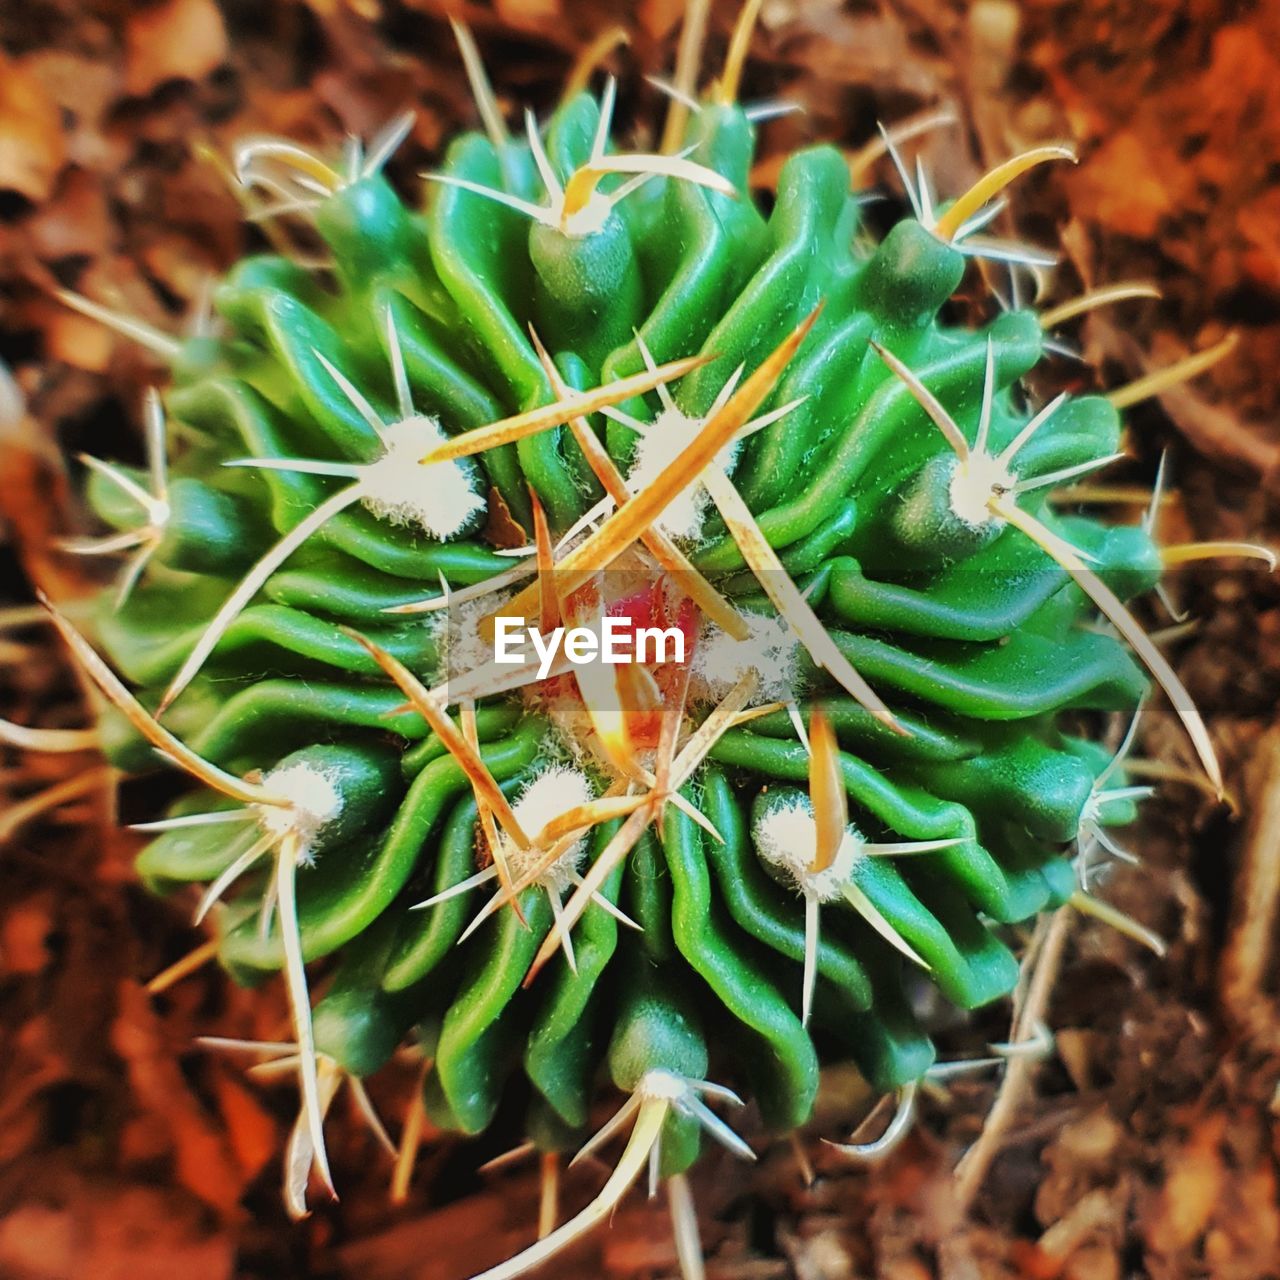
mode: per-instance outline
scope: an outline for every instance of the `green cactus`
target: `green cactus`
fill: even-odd
[[[270,215],[306,218],[331,255],[324,270],[268,254],[239,263],[215,292],[219,336],[188,340],[174,358],[166,412],[188,429],[169,457],[159,399],[149,406],[150,474],[93,461],[87,500],[113,534],[88,549],[132,552],[120,589],[103,594],[92,630],[129,690],[63,621],[63,632],[112,700],[103,735],[122,769],[149,768],[155,746],[204,785],[166,814],[138,866],[157,890],[202,885],[225,968],[247,983],[284,970],[293,1004],[304,1106],[289,1149],[288,1205],[302,1214],[311,1164],[328,1180],[320,1122],[339,1080],[367,1076],[413,1033],[434,1061],[425,1092],[435,1121],[470,1134],[486,1128],[509,1089],[529,1098],[529,1132],[548,1150],[575,1144],[607,1077],[630,1098],[604,1136],[637,1117],[618,1171],[589,1211],[492,1276],[517,1274],[602,1217],[644,1166],[678,1179],[706,1135],[751,1154],[707,1104],[735,1098],[706,1074],[732,1075],[780,1133],[807,1121],[823,1062],[850,1059],[883,1091],[919,1080],[935,1054],[903,995],[907,971],[925,972],[947,999],[969,1010],[1009,993],[1020,973],[1002,927],[1082,896],[1083,875],[1140,798],[1115,758],[1082,737],[1095,711],[1134,715],[1149,685],[1140,658],[1173,697],[1214,783],[1218,772],[1203,726],[1171,671],[1121,603],[1159,583],[1163,562],[1146,526],[1113,528],[1050,502],[1056,489],[1117,457],[1122,423],[1107,398],[1063,395],[1036,410],[1021,384],[1046,353],[1042,316],[1021,308],[974,329],[947,318],[969,255],[1022,260],[1026,252],[980,234],[1001,184],[1062,148],[1039,148],[935,214],[931,193],[909,189],[916,211],[875,242],[841,154],[823,145],[790,156],[768,213],[747,189],[756,129],[733,99],[734,71],[690,118],[676,155],[631,155],[611,143],[613,91],[573,97],[523,139],[507,137],[486,99],[491,132],[455,139],[421,209],[402,201],[379,171],[403,124],[337,170],[287,144],[253,143],[236,158],[245,189],[271,191]],[[598,573],[621,558],[651,579],[627,598],[633,621],[673,621],[694,646],[688,661],[577,684],[562,670],[499,687],[478,663],[486,615],[577,617]],[[312,1012],[304,964],[337,955],[337,978]]]

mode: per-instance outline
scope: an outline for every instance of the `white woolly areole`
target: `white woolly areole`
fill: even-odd
[[[1101,825],[1102,821],[1104,800],[1097,791],[1091,791],[1082,809],[1077,828],[1080,832],[1092,825]]]
[[[433,620],[434,629],[432,637],[439,655],[440,679],[451,679],[463,676],[491,665],[494,661],[494,643],[485,636],[482,625],[491,614],[500,612],[513,593],[506,590],[472,598],[427,616]]]
[[[683,1077],[664,1069],[654,1069],[645,1073],[641,1078],[634,1092],[635,1096],[648,1100],[664,1100],[674,1102],[680,1100],[690,1092],[689,1084]]]
[[[702,419],[690,417],[677,409],[664,409],[649,429],[639,437],[633,462],[626,483],[633,494],[650,485],[688,445],[704,424]],[[682,540],[695,540],[700,537],[710,499],[705,487],[695,481],[674,497],[656,520],[657,527],[670,537]],[[717,454],[712,464],[728,472],[736,461],[739,445],[735,440]]]
[[[608,194],[600,192],[597,188],[590,196],[582,208],[566,217],[562,216],[553,224],[568,238],[585,238],[603,232],[615,204]]]
[[[426,416],[415,416],[388,425],[382,433],[383,455],[361,469],[362,502],[374,515],[396,525],[418,525],[431,536],[442,541],[456,535],[476,513],[484,509],[486,500],[475,490],[474,472],[453,459],[423,466],[420,459],[447,439],[436,419]]]
[[[988,504],[993,496],[998,496],[1010,490],[1016,482],[1016,476],[997,457],[985,452],[974,452],[966,459],[956,459],[949,486],[950,509],[958,519],[971,527],[980,528],[999,518],[993,515]]]
[[[300,847],[299,861],[306,860],[313,842],[323,828],[338,817],[343,807],[343,799],[331,771],[320,770],[304,763],[295,763],[271,770],[263,778],[261,784],[265,791],[290,801],[289,807],[256,805],[258,822],[263,832],[281,840],[288,836],[298,837]]]
[[[743,617],[750,633],[744,640],[738,640],[714,625],[708,625],[695,649],[691,679],[691,692],[700,699],[718,701],[749,671],[755,671],[761,682],[753,703],[794,700],[800,647],[799,640],[782,616],[745,612]]]
[[[801,795],[768,806],[756,822],[753,834],[757,852],[770,871],[779,872],[802,892],[825,903],[840,898],[858,861],[864,856],[862,835],[852,825],[847,828],[832,864],[821,872],[810,871],[817,846],[817,828],[809,796]]]
[[[586,774],[568,765],[555,764],[528,783],[512,807],[521,827],[531,840],[550,822],[567,812],[591,801],[595,793]],[[555,891],[562,891],[570,883],[570,879],[586,851],[586,837],[582,836],[540,877],[539,883]],[[517,850],[508,843],[507,852],[514,874],[520,878],[541,859],[542,852],[538,850],[527,852]]]

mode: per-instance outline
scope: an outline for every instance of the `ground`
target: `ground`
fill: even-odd
[[[1112,879],[1106,895],[1170,943],[1162,959],[1097,923],[1061,915],[1027,940],[1040,956],[1026,1000],[1057,1036],[1052,1057],[928,1089],[910,1138],[874,1169],[852,1165],[819,1139],[845,1139],[872,1103],[857,1082],[833,1073],[800,1149],[779,1142],[752,1169],[712,1158],[694,1178],[711,1278],[1032,1277],[1259,1280],[1280,1275],[1280,1017],[1275,980],[1280,894],[1280,586],[1260,571],[1217,565],[1179,575],[1175,590],[1197,623],[1170,648],[1222,753],[1235,813],[1176,779],[1163,788],[1131,843],[1143,864]],[[765,157],[814,137],[858,150],[884,121],[947,105],[961,123],[923,137],[920,151],[944,193],[1032,140],[1071,139],[1082,163],[1021,184],[1007,230],[1062,249],[1049,297],[1124,278],[1157,281],[1163,300],[1130,303],[1065,327],[1089,363],[1054,365],[1056,384],[1113,386],[1236,332],[1240,345],[1205,377],[1134,409],[1119,483],[1148,487],[1163,449],[1179,491],[1161,517],[1166,538],[1277,538],[1280,438],[1280,6],[1203,0],[893,0],[844,7],[829,0],[765,0],[745,93],[806,108],[764,128]],[[137,839],[115,829],[91,753],[47,755],[0,748],[0,834],[0,1275],[22,1280],[245,1276],[455,1280],[527,1243],[536,1212],[536,1169],[477,1175],[475,1152],[428,1132],[405,1204],[389,1202],[390,1169],[355,1122],[332,1126],[341,1203],[290,1229],[278,1204],[278,1158],[292,1098],[192,1044],[197,1034],[275,1035],[285,1014],[279,991],[238,992],[208,965],[154,997],[144,983],[201,942],[180,907],[148,898],[129,870]],[[81,696],[45,630],[19,627],[34,584],[65,600],[92,585],[49,539],[84,527],[63,459],[78,449],[136,457],[140,397],[157,371],[145,352],[57,305],[50,290],[68,285],[172,332],[198,309],[205,285],[253,242],[216,163],[234,139],[260,131],[316,142],[369,132],[409,105],[417,123],[390,173],[407,190],[472,109],[439,0],[173,0],[143,7],[120,0],[30,0],[0,10],[0,350],[14,380],[0,385],[0,600],[0,697],[5,715],[26,725],[82,724]],[[620,75],[623,120],[657,119],[661,101],[642,76],[670,69],[681,1],[499,0],[447,6],[472,24],[506,102],[549,107],[578,52],[618,22],[632,38],[606,60]],[[632,1197],[605,1231],[545,1275],[635,1277],[674,1273],[664,1207]],[[945,1058],[973,1056],[1009,1032],[1008,1007],[966,1022],[937,1011]],[[1172,717],[1156,707],[1144,723],[1143,756],[1182,766],[1187,756]],[[375,1100],[397,1130],[415,1082],[407,1063],[375,1082]],[[710,22],[709,65],[722,55],[734,10],[717,2]],[[590,1167],[565,1177],[565,1204],[581,1204],[600,1182]],[[20,801],[62,784],[65,803],[31,816]],[[896,198],[901,188],[883,162],[864,175]],[[148,798],[126,786],[120,807],[141,814]],[[975,273],[966,288],[978,306],[986,287]]]

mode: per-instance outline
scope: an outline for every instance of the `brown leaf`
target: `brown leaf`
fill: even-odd
[[[1152,153],[1135,131],[1123,130],[1115,133],[1066,180],[1075,198],[1088,207],[1095,219],[1114,231],[1140,239],[1154,236],[1162,219],[1174,212],[1179,204],[1179,189],[1186,180],[1175,155],[1170,152]]]
[[[1276,145],[1280,114],[1280,65],[1264,35],[1248,23],[1226,25],[1214,34],[1211,64],[1193,90],[1192,108],[1202,127],[1212,127],[1216,145],[1207,149],[1231,158],[1231,169],[1241,169],[1241,160],[1258,162]],[[1243,156],[1234,150],[1238,145],[1249,149]]]
[[[99,323],[60,307],[50,306],[45,331],[46,350],[49,358],[94,373],[104,373],[109,366],[115,343],[112,333]]]
[[[28,1204],[17,1209],[0,1222],[0,1266],[5,1274],[27,1280],[53,1280],[74,1274],[76,1261],[76,1228],[72,1212],[36,1204]]]
[[[75,255],[93,256],[102,253],[112,242],[113,229],[101,182],[88,172],[70,166],[66,172],[55,197],[45,203],[29,224],[33,248],[42,259],[53,261]]]
[[[1154,1213],[1146,1225],[1148,1244],[1158,1254],[1175,1255],[1191,1246],[1205,1230],[1215,1214],[1226,1176],[1221,1147],[1226,1125],[1226,1114],[1218,1110],[1208,1114],[1197,1126],[1181,1149],[1173,1153],[1167,1162],[1167,1176]]]
[[[504,23],[515,30],[547,31],[563,16],[559,0],[496,0],[497,12]]]
[[[222,1065],[214,1073],[213,1086],[232,1151],[247,1178],[253,1178],[280,1153],[282,1137],[278,1125],[253,1092],[245,1085],[235,1069]]]
[[[637,21],[649,37],[654,40],[664,39],[672,34],[687,8],[685,0],[641,0],[637,14]]]
[[[65,143],[58,109],[48,96],[42,84],[24,63],[11,61],[0,52],[0,189],[12,189],[37,202],[49,197],[65,159]]]
[[[34,975],[43,971],[50,959],[48,939],[53,927],[53,904],[50,894],[44,893],[15,904],[0,921],[0,970],[7,975]]]
[[[1236,227],[1247,243],[1241,262],[1246,272],[1256,283],[1269,290],[1280,292],[1280,190],[1273,187],[1239,210]]]
[[[171,0],[165,4],[135,13],[129,20],[126,31],[125,90],[130,95],[145,96],[168,79],[202,79],[225,61],[228,53],[227,38],[221,14],[214,0]]]
[[[170,1131],[178,1180],[203,1201],[230,1216],[235,1212],[246,1180],[238,1161],[233,1158],[221,1126],[208,1115],[189,1087],[178,1064],[164,1040],[162,1029],[144,991],[134,983],[124,982],[119,985],[120,1012],[112,1031],[113,1046],[127,1064],[133,1099],[140,1106],[163,1117]]]
[[[178,1275],[184,1280],[229,1280],[233,1273],[233,1239],[225,1233],[208,1234],[190,1200],[169,1188],[100,1186],[90,1183],[71,1205],[78,1231],[76,1264],[67,1275],[102,1280],[169,1280]]]

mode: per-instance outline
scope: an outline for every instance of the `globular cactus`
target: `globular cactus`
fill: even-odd
[[[1022,383],[1046,356],[1045,316],[1017,307],[974,327],[946,318],[971,256],[1020,265],[1036,255],[984,233],[1002,186],[1063,148],[1041,147],[999,168],[956,201],[937,205],[923,177],[907,188],[916,212],[875,240],[840,152],[816,145],[788,158],[767,215],[749,192],[756,128],[735,99],[742,47],[665,154],[632,154],[611,143],[613,89],[575,96],[520,138],[506,134],[465,32],[460,33],[490,132],[455,139],[421,209],[404,201],[378,172],[404,125],[335,166],[282,141],[245,144],[236,168],[261,217],[306,221],[328,253],[318,268],[282,254],[248,257],[216,289],[217,333],[173,346],[166,406],[149,405],[150,473],[92,460],[87,499],[112,533],[77,550],[130,552],[122,583],[102,596],[90,643],[55,619],[112,704],[102,728],[114,763],[141,771],[160,753],[203,784],[160,820],[138,868],[157,891],[201,884],[224,967],[246,983],[286,974],[303,1102],[287,1160],[286,1199],[301,1215],[312,1168],[328,1181],[322,1116],[343,1078],[357,1085],[410,1036],[433,1064],[423,1087],[433,1121],[471,1135],[488,1127],[507,1092],[526,1100],[529,1137],[546,1152],[578,1146],[594,1100],[612,1086],[628,1099],[592,1147],[633,1123],[617,1170],[589,1209],[489,1276],[517,1275],[604,1216],[645,1166],[672,1183],[684,1257],[693,1258],[685,1172],[705,1136],[752,1154],[716,1111],[741,1087],[779,1134],[808,1120],[822,1063],[851,1060],[879,1090],[910,1087],[935,1059],[903,988],[922,975],[967,1010],[1010,993],[1020,973],[1003,927],[1070,901],[1089,910],[1088,877],[1143,794],[1089,734],[1103,711],[1133,717],[1153,675],[1173,699],[1214,786],[1221,781],[1206,731],[1176,677],[1122,602],[1158,586],[1163,562],[1148,523],[1113,528],[1054,498],[1121,452],[1121,418],[1106,396],[1060,396],[1037,408]],[[685,661],[579,670],[493,664],[488,619],[591,621],[607,608],[639,625],[667,621],[693,646]],[[305,965],[331,971],[325,996],[311,1009]],[[180,446],[166,447],[165,415],[184,426]]]

